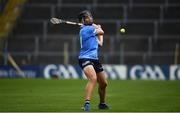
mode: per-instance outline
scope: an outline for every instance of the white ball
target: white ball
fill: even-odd
[[[125,29],[124,28],[120,28],[120,32],[123,33],[125,33]]]

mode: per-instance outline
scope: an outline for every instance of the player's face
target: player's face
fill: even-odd
[[[84,18],[84,24],[93,24],[93,18],[90,16],[88,16]]]

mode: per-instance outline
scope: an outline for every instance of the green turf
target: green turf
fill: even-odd
[[[66,112],[70,112],[74,111],[78,112],[81,111],[80,108],[83,104],[84,88],[86,84],[86,80],[56,80],[34,79],[0,79],[0,111],[14,111],[18,112],[22,111],[27,112],[27,111],[32,112],[36,111],[37,112],[44,111],[49,112],[54,111],[62,112],[60,111]],[[127,112],[125,111],[131,112],[140,111],[148,112],[157,111],[155,112],[164,111],[168,112],[175,111],[180,111],[180,81],[134,81],[126,80],[128,81],[114,80],[110,80],[107,91],[107,101],[111,108],[110,110],[107,110],[107,112]],[[92,111],[100,112],[97,108],[98,100],[97,90],[97,86],[94,91],[92,101],[91,100]]]

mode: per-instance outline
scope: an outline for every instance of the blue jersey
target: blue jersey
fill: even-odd
[[[97,40],[95,27],[91,25],[88,26],[82,25],[80,29],[80,44],[81,48],[80,50],[79,59],[87,58],[90,59],[98,59],[98,42]]]

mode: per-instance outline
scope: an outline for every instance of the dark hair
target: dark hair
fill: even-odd
[[[90,11],[86,10],[85,10],[81,12],[80,12],[78,16],[79,23],[80,22],[81,22],[82,19],[89,16],[92,17],[92,15]]]

